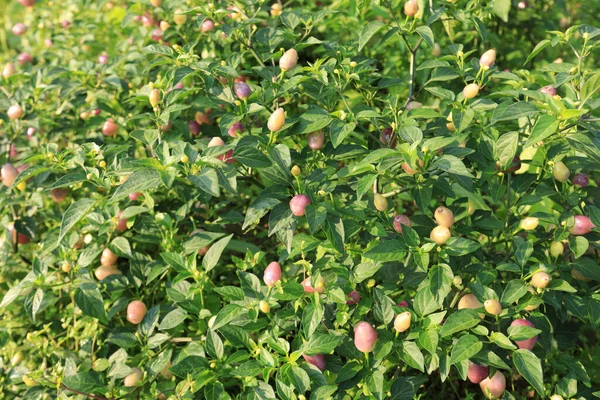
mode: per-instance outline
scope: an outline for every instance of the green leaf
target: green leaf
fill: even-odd
[[[379,21],[373,21],[363,27],[363,28],[359,35],[359,42],[358,51],[360,52],[367,43],[373,36],[375,34],[384,26],[384,23]]]
[[[175,328],[179,325],[187,318],[188,314],[186,311],[180,308],[176,308],[168,313],[163,319],[160,324],[158,328],[160,330],[167,330]]]
[[[255,168],[263,168],[268,167],[272,165],[270,158],[264,153],[260,150],[254,147],[248,146],[242,146],[241,148],[239,143],[234,152],[233,155],[236,161],[248,167]]]
[[[525,65],[526,64],[532,59],[540,52],[549,45],[552,43],[549,39],[544,39],[538,43],[527,58],[524,64]]]
[[[574,268],[583,274],[585,277],[590,278],[596,281],[600,281],[600,268],[598,268],[598,263],[591,259],[587,257],[582,257],[576,262],[571,264],[571,267]]]
[[[328,126],[332,122],[333,118],[324,110],[320,108],[315,107],[311,107],[300,115],[298,124],[296,128],[298,134],[304,134],[314,132],[324,128]]]
[[[169,370],[176,376],[183,379],[186,379],[188,375],[194,376],[209,368],[205,356],[191,355],[184,358],[182,357],[179,362],[173,365]]]
[[[402,349],[401,358],[410,366],[423,372],[424,372],[424,357],[422,353],[418,347],[415,343],[411,341],[405,340],[402,344]]]
[[[544,396],[543,373],[541,362],[539,358],[535,354],[528,350],[524,349],[519,349],[512,353],[514,365],[518,371],[536,390],[541,396]]]
[[[311,338],[318,326],[320,325],[323,318],[323,309],[321,304],[315,304],[311,303],[305,307],[302,316],[302,332],[305,338]]]
[[[116,237],[111,243],[109,247],[111,251],[113,251],[117,256],[129,258],[132,256],[131,249],[129,242],[125,237]]]
[[[82,182],[87,180],[86,174],[81,172],[76,172],[74,173],[70,173],[65,175],[60,178],[53,184],[46,188],[48,191],[56,188],[67,187],[71,186],[76,183]]]
[[[221,309],[217,314],[215,320],[213,324],[212,329],[216,330],[228,324],[246,312],[246,309],[236,304],[228,304]]]
[[[334,120],[331,125],[329,131],[330,129],[330,137],[332,143],[335,149],[344,141],[349,134],[353,132],[356,126],[355,122],[344,123],[343,121],[338,120]]]
[[[376,246],[372,248],[363,254],[364,257],[375,261],[385,262],[394,261],[403,261],[406,256],[405,252],[406,248],[404,241],[398,240],[387,240]]]
[[[562,291],[570,293],[575,293],[578,291],[573,286],[566,281],[561,279],[552,279],[549,283],[546,289],[551,290]]]
[[[493,1],[492,10],[493,12],[506,23],[508,22],[508,17],[511,7],[511,1],[509,0],[495,0]]]
[[[539,142],[547,138],[557,132],[559,122],[556,117],[551,115],[543,114],[538,119],[535,124],[531,133],[527,141],[523,147],[525,148],[534,145]]]
[[[351,379],[362,369],[362,365],[354,360],[344,364],[341,369],[338,373],[335,383],[339,384],[340,383],[347,381]]]
[[[246,212],[245,219],[241,230],[246,230],[248,227],[253,226],[259,222],[261,218],[267,214],[272,208],[281,202],[277,199],[260,195],[248,208]]]
[[[382,264],[377,262],[369,261],[361,263],[356,266],[353,271],[354,280],[356,283],[360,283],[374,275],[382,266]]]
[[[62,219],[58,241],[59,243],[67,232],[89,212],[95,204],[95,201],[90,199],[81,199],[72,204],[65,212]]]
[[[569,239],[569,247],[573,253],[573,254],[576,259],[580,257],[585,254],[589,247],[589,241],[585,237],[581,236],[571,236]]]
[[[295,387],[298,392],[303,393],[310,389],[310,378],[306,371],[299,367],[291,364],[288,364],[281,368],[281,373],[284,378]]]
[[[450,292],[453,275],[451,268],[448,266],[443,264],[439,264],[434,266],[430,269],[428,273],[429,277],[429,288],[432,294],[433,294],[439,299],[443,299]]]
[[[504,169],[508,167],[512,162],[516,154],[518,146],[519,140],[519,135],[517,131],[504,133],[498,140],[495,145],[495,156],[496,160],[500,162],[501,168]]]
[[[94,371],[87,371],[85,372],[80,372],[73,375],[65,376],[62,382],[67,388],[81,392],[90,394],[97,393],[103,394],[107,389],[101,375]]]
[[[205,168],[196,175],[192,175],[188,176],[189,181],[198,187],[198,188],[214,197],[220,197],[220,191],[218,181],[218,176],[215,170],[210,168]]]
[[[447,253],[452,256],[463,256],[472,253],[480,248],[481,244],[475,241],[469,239],[463,238],[457,238],[453,239],[447,243],[445,248]]]
[[[405,141],[411,144],[417,144],[421,142],[423,138],[423,134],[421,130],[417,127],[411,126],[401,126],[397,134]]]
[[[511,120],[516,120],[522,117],[534,115],[537,111],[537,107],[531,103],[523,102],[518,102],[516,103],[508,104],[504,103],[497,107],[494,111],[492,119],[492,124],[495,124],[497,122]]]
[[[218,359],[222,359],[224,354],[224,346],[222,341],[218,334],[213,330],[209,330],[207,333],[207,337],[206,344],[207,352],[214,358]]]
[[[75,292],[74,297],[75,303],[82,311],[86,315],[99,319],[102,323],[106,324],[108,323],[101,292],[94,283],[84,283],[79,286]]]
[[[133,173],[115,192],[109,201],[109,203],[113,203],[127,197],[133,193],[151,190],[159,186],[161,182],[160,173],[155,170],[145,169],[147,170],[140,170]]]
[[[500,332],[492,332],[489,337],[491,341],[500,347],[506,349],[516,349],[517,347],[516,345],[512,343],[508,337],[502,333]]]
[[[391,387],[391,395],[390,400],[413,400],[417,392],[422,384],[424,383],[421,377],[409,376],[402,376],[395,380]]]
[[[433,355],[437,353],[437,348],[439,340],[439,336],[438,332],[436,328],[425,329],[420,331],[417,341],[420,346],[431,354]]]
[[[202,260],[202,265],[207,272],[213,269],[217,264],[224,250],[227,246],[234,234],[228,236],[221,239],[217,242],[212,245],[204,256]]]
[[[538,335],[542,332],[540,329],[533,328],[528,326],[510,326],[507,330],[508,336],[511,340],[516,341],[520,341],[529,339],[534,337]]]
[[[345,251],[344,245],[345,237],[345,232],[344,225],[342,219],[334,215],[328,214],[325,220],[323,225],[323,229],[328,240],[331,245],[339,252],[343,254]]]
[[[176,56],[174,50],[170,47],[162,45],[150,45],[143,48],[144,51],[147,52],[155,54],[164,55],[170,57]]]
[[[596,93],[597,93],[600,88],[600,72],[598,72],[586,79],[581,88],[581,100],[582,104],[592,97]]]
[[[38,175],[44,172],[50,171],[50,168],[38,165],[31,165],[19,173],[15,180],[9,189],[11,190],[24,181],[28,179]]]
[[[439,334],[444,338],[445,338],[463,330],[469,329],[479,324],[481,320],[477,312],[471,309],[463,309],[457,311],[449,316],[444,324],[441,328]]]
[[[306,355],[311,356],[319,354],[327,354],[332,352],[344,339],[340,336],[325,334],[315,333],[310,336],[310,338],[303,346],[303,353]]]
[[[473,335],[468,334],[460,337],[456,342],[453,347],[451,351],[450,360],[450,364],[455,364],[469,359],[474,356],[482,349],[483,345],[479,338]]]
[[[501,303],[509,305],[515,302],[525,295],[528,291],[526,285],[521,281],[516,279],[508,282],[503,292],[501,299]]]
[[[382,373],[378,370],[374,370],[371,375],[368,376],[366,380],[367,387],[371,393],[374,398],[379,400],[383,399],[383,395],[384,377]]]
[[[390,323],[394,316],[394,312],[393,309],[394,303],[389,297],[385,295],[384,291],[379,288],[375,287],[373,290],[373,312],[375,319],[382,322],[386,324]]]
[[[435,43],[434,36],[433,32],[432,31],[429,27],[425,25],[420,25],[422,26],[418,26],[415,30],[424,40],[431,48],[433,48]]]
[[[473,176],[467,169],[463,162],[458,158],[452,155],[443,155],[436,160],[431,166],[456,175],[468,177],[472,178]]]

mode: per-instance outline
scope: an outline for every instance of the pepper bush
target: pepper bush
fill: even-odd
[[[0,193],[0,393],[7,399],[411,399],[416,398],[589,399],[600,396],[600,271],[598,252],[600,248],[600,95],[598,3],[593,1],[507,0],[314,1],[46,0],[1,0],[0,156],[3,187]]]

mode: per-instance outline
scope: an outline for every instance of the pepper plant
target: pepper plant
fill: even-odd
[[[534,0],[287,1],[77,0],[0,0],[3,10],[0,37],[0,152],[2,187],[0,194],[0,394],[10,399],[386,399],[489,398],[588,399],[599,396],[600,250],[600,95],[598,6],[595,2]]]

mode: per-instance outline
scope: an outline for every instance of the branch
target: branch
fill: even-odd
[[[385,193],[381,194],[384,198],[388,198],[407,191],[410,189],[407,187],[399,189],[398,189]]]
[[[81,395],[94,399],[101,400],[110,400],[104,397],[86,393],[73,389],[67,387],[66,385],[62,384],[60,386],[61,389],[65,390]]]
[[[421,36],[412,49],[411,49],[406,40],[405,41],[410,52],[410,70],[409,91],[409,95],[406,104],[408,104],[414,97],[414,78],[416,70],[415,60],[417,51],[423,40]]]

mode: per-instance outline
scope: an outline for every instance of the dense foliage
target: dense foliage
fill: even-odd
[[[561,398],[591,399],[600,392],[600,241],[600,95],[598,2],[579,0],[434,0],[230,1],[130,0],[0,0],[3,28],[0,32],[0,158],[2,185],[0,196],[0,393],[2,398],[272,399]]]

